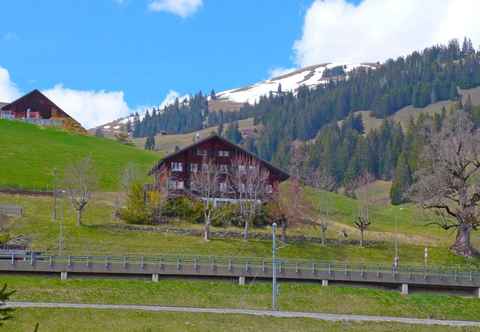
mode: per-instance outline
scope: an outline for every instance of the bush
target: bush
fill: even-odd
[[[225,204],[216,208],[213,213],[212,220],[212,225],[217,227],[221,227],[225,226],[234,225],[236,226],[241,224],[241,218],[239,209],[238,205],[234,204]]]
[[[0,232],[0,245],[5,245],[10,239],[10,237],[8,233],[6,233]]]
[[[125,208],[120,209],[119,214],[120,218],[128,223],[135,224],[153,224],[154,218],[154,209],[151,204],[145,201],[143,186],[139,183],[133,183],[130,188],[129,192],[127,194],[127,200]]]
[[[162,207],[161,211],[161,215],[165,217],[172,218],[178,218],[189,222],[196,223],[203,223],[203,206],[201,202],[192,200],[186,197],[179,197],[167,200],[166,204]]]

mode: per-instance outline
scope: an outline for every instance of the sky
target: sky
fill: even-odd
[[[0,101],[8,102],[33,89],[38,88],[86,127],[93,127],[138,110],[167,103],[176,97],[213,89],[220,91],[249,84],[295,68],[325,62],[357,63],[381,61],[454,38],[471,37],[476,47],[480,44],[480,22],[475,15],[480,11],[480,0],[229,0],[18,0],[0,2]]]

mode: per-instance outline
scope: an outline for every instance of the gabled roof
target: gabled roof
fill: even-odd
[[[12,106],[14,106],[19,103],[30,97],[35,97],[47,100],[48,104],[49,103],[63,113],[68,117],[74,119],[66,113],[66,112],[47,97],[37,89],[35,89],[30,92],[17,99],[12,102],[5,105],[1,106],[2,109],[8,109]]]
[[[157,170],[166,162],[180,155],[184,152],[188,150],[192,149],[202,144],[211,140],[218,140],[224,143],[234,149],[239,150],[248,155],[256,159],[261,163],[267,168],[279,175],[281,180],[284,181],[288,179],[290,175],[279,168],[264,160],[252,153],[233,143],[222,137],[217,134],[214,134],[202,139],[179,150],[175,152],[168,155],[162,159],[152,168],[148,174],[151,175]]]

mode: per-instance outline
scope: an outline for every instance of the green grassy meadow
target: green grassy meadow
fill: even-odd
[[[159,158],[159,154],[124,145],[109,139],[82,135],[71,133],[61,130],[41,127],[16,121],[0,120],[0,187],[25,188],[33,188],[40,189],[52,188],[53,180],[52,170],[56,167],[60,174],[67,164],[90,155],[94,161],[99,180],[100,190],[109,191],[118,189],[119,176],[124,168],[128,163],[137,164],[140,170],[146,174],[148,170]]]
[[[265,309],[271,309],[271,283],[256,280],[244,286],[239,286],[236,280],[229,281],[174,279],[162,279],[157,283],[146,280],[116,279],[71,279],[62,282],[58,276],[50,277],[3,275],[1,281],[7,283],[9,288],[17,290],[10,300],[17,301],[116,304],[130,304],[172,306]],[[280,282],[279,309],[289,311],[295,311],[388,316],[464,320],[478,320],[478,313],[480,309],[480,302],[478,298],[443,294],[413,293],[408,296],[402,296],[399,291],[335,285],[323,288],[319,283],[296,283]]]
[[[117,194],[113,193],[98,193],[87,207],[84,217],[84,225],[76,227],[73,211],[68,201],[60,202],[64,212],[64,253],[81,254],[110,254],[114,255],[131,254],[159,255],[163,254],[190,255],[243,256],[269,257],[271,253],[271,242],[258,240],[245,241],[238,239],[216,239],[206,242],[199,236],[184,236],[148,231],[136,231],[123,229],[123,222],[113,219],[113,202]],[[51,197],[36,197],[0,194],[0,202],[24,206],[25,213],[23,217],[11,220],[8,228],[11,237],[23,236],[28,238],[33,249],[58,253],[60,223],[51,219],[53,202]],[[448,232],[429,233],[431,229],[420,225],[421,221],[416,220],[417,225],[399,225],[403,222],[408,223],[409,219],[398,219],[399,243],[401,263],[406,264],[419,265],[423,264],[424,238],[432,242],[429,246],[430,257],[428,262],[432,265],[480,265],[480,259],[467,259],[455,256],[450,253],[446,244],[450,240]],[[394,256],[394,243],[388,239],[372,243],[361,249],[358,245],[335,243],[324,247],[316,243],[292,243],[282,244],[279,254],[284,258],[304,258],[309,259],[391,264]],[[354,201],[335,194],[325,194],[333,197],[336,201],[335,207],[338,211],[332,214],[332,228],[328,235],[329,239],[336,239],[335,228],[349,227],[348,209],[353,210]],[[394,227],[387,215],[383,218],[379,218],[377,227],[383,232],[377,231],[376,236],[393,233]],[[291,228],[290,233],[296,234],[319,235],[319,230],[314,228]],[[172,222],[171,227],[200,227],[202,226],[178,222]],[[412,242],[411,238],[415,231],[414,227],[418,228],[416,242]],[[269,232],[268,227],[254,231]],[[352,232],[351,237],[357,236]]]
[[[438,332],[455,331],[468,332],[480,330],[475,328],[461,328],[437,326],[424,326],[393,323],[364,323],[342,322],[329,322],[310,319],[261,317],[223,314],[159,313],[133,311],[58,309],[20,309],[16,311],[18,318],[7,322],[3,328],[7,331],[33,331],[35,324],[39,323],[39,332],[56,332],[79,331],[102,332],[106,331],[129,332],[180,331],[192,332],[207,331],[261,331],[265,332],[302,331],[326,331],[339,332],[360,331],[377,332],[381,331],[404,332]]]

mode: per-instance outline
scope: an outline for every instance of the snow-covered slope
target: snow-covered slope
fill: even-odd
[[[344,79],[352,69],[361,67],[369,69],[374,69],[378,65],[369,63],[352,64],[327,63],[307,67],[291,71],[291,72],[273,78],[240,88],[228,90],[217,93],[215,100],[209,100],[209,109],[213,111],[223,110],[224,111],[236,111],[241,108],[243,104],[248,103],[253,104],[259,100],[261,96],[265,96],[272,92],[277,92],[280,84],[282,91],[295,91],[302,85],[313,87],[327,83],[332,80]],[[115,120],[111,122],[98,127],[106,134],[113,135],[120,132],[124,132],[128,122],[133,123],[133,115],[124,118]],[[140,118],[144,118],[145,110],[139,112]],[[95,127],[90,132],[95,132]]]
[[[261,97],[270,94],[268,93],[277,91],[280,84],[282,91],[294,91],[303,85],[311,87],[327,83],[331,80],[342,78],[355,68],[362,67],[374,69],[376,64],[347,64],[329,63],[327,64],[315,65],[292,71],[292,72],[244,87],[223,91],[216,94],[217,98],[221,100],[226,100],[238,103],[248,103],[252,104],[258,101]]]

